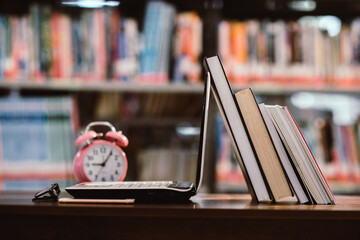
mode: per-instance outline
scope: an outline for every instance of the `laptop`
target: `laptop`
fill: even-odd
[[[112,182],[87,182],[81,183],[65,188],[65,190],[75,198],[86,199],[134,199],[137,201],[186,201],[198,193],[202,181],[205,153],[206,136],[208,124],[208,117],[210,93],[210,74],[207,72],[207,78],[204,87],[204,95],[199,145],[197,169],[196,181],[195,183],[176,181],[134,181]]]

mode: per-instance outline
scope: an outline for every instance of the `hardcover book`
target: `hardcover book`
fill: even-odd
[[[239,107],[245,126],[249,134],[249,138],[254,147],[254,151],[257,156],[267,182],[276,201],[282,198],[292,195],[289,185],[275,149],[263,119],[255,98],[251,89],[248,88],[235,93],[236,102]]]
[[[310,194],[314,203],[321,204],[335,204],[335,199],[312,153],[296,122],[292,116],[288,108],[286,107],[276,105],[274,106],[266,106],[266,108],[270,114],[273,122],[286,148],[295,169],[299,174],[301,180]]]
[[[238,162],[242,170],[248,189],[254,200],[259,201],[270,199],[273,199],[272,195],[262,175],[263,174],[260,168],[253,150],[252,145],[248,138],[246,130],[241,118],[241,116],[235,101],[234,95],[229,84],[228,80],[219,57],[215,55],[214,57],[204,58],[204,64],[205,68],[211,75],[211,89],[214,94],[216,101],[223,118],[228,133],[232,141],[235,150],[234,152]]]
[[[293,191],[300,203],[335,204],[334,197],[301,132],[290,112],[286,107],[261,105],[258,104],[253,93],[250,88],[234,93],[231,88],[219,56],[204,58],[204,66],[211,76],[211,88],[233,145],[235,155],[240,166],[250,193],[255,201],[271,200],[276,202],[283,198],[293,196]]]

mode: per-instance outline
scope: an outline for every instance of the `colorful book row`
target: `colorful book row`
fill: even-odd
[[[218,24],[219,52],[229,76],[230,81],[238,83],[249,83],[258,82],[268,84],[274,83],[303,85],[301,84],[311,85],[360,86],[359,56],[360,22],[357,18],[349,24],[340,23],[339,34],[333,34],[320,25],[320,18],[310,17],[288,22],[283,20],[273,21],[266,20],[230,21],[224,20]]]
[[[201,52],[202,34],[202,24],[196,13],[183,13],[176,15],[176,10],[174,6],[160,1],[150,1],[146,6],[143,33],[139,31],[138,21],[121,16],[119,9],[107,8],[92,10],[83,10],[76,16],[53,10],[49,6],[36,4],[31,6],[27,15],[18,16],[0,15],[0,80],[5,81],[23,81],[30,80],[40,82],[50,79],[54,81],[99,81],[112,80],[116,81],[163,82],[168,82],[170,78],[170,72],[174,72],[175,79],[180,82],[190,78],[199,82],[201,71],[198,59]],[[175,56],[174,64],[170,64]],[[176,44],[176,50],[173,44],[174,40]],[[170,70],[174,66],[175,70]]]
[[[41,183],[45,186],[52,181],[69,181],[74,179],[72,172],[72,164],[75,152],[74,138],[78,128],[77,113],[74,100],[68,97],[40,98],[32,98],[15,96],[11,96],[7,98],[0,99],[0,170],[1,168],[0,177],[1,189],[14,190],[18,190],[25,186],[27,190],[36,188]],[[30,187],[28,182],[37,182],[34,186]]]

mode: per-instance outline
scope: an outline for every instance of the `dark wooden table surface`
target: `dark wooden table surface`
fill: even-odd
[[[126,239],[275,239],[360,239],[360,196],[336,196],[336,205],[300,205],[291,199],[277,204],[267,203],[254,204],[251,200],[249,195],[231,194],[200,194],[192,198],[190,202],[182,204],[146,203],[124,204],[60,204],[56,202],[32,202],[33,193],[13,192],[0,192],[0,239]]]

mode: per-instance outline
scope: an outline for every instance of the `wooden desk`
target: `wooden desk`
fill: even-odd
[[[287,202],[279,204],[264,203],[257,205],[252,204],[248,195],[238,195],[202,194],[192,198],[192,203],[182,204],[154,204],[136,203],[131,205],[97,204],[63,204],[43,202],[35,203],[31,201],[33,193],[0,192],[0,239],[33,239],[40,237],[39,239],[68,239],[72,238],[83,239],[223,239],[328,239],[360,239],[360,197],[354,196],[336,196],[337,205],[299,205],[293,202]]]

